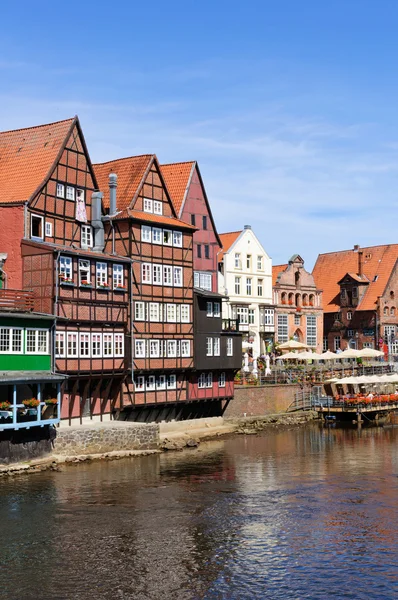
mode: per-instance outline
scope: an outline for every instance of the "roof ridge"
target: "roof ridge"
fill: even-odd
[[[128,160],[134,158],[150,157],[154,157],[156,153],[148,153],[150,154],[130,155],[132,156],[123,157],[116,159],[110,159],[112,160],[97,163],[93,163],[93,167],[98,166],[105,165],[111,163],[116,163],[116,162]]]
[[[162,167],[167,166],[178,165],[189,164],[193,164],[197,162],[196,160],[192,160],[188,161],[183,161],[167,163],[161,163],[160,166]]]
[[[244,230],[238,230],[234,231],[231,231],[218,234],[221,236],[222,235],[228,235],[234,233],[240,233]]]
[[[77,115],[74,115],[76,116],[70,118],[48,123],[27,127],[8,130],[0,131],[0,135],[3,134],[17,132],[24,131],[52,126],[53,125],[57,125],[61,123],[73,122],[77,117]]]
[[[375,248],[381,248],[385,249],[389,247],[393,247],[398,246],[398,243],[392,243],[388,244],[378,244],[371,246],[367,246],[359,247],[358,250],[354,250],[353,248],[349,249],[333,251],[322,253],[321,253],[317,256],[325,256],[327,255],[340,253],[347,252],[355,252],[372,249]]]

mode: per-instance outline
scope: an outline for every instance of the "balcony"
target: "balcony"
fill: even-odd
[[[0,310],[15,311],[19,311],[30,312],[34,310],[34,296],[33,292],[29,291],[9,289],[0,289]]]
[[[239,326],[239,319],[223,319],[222,322],[222,331],[231,332],[238,332],[240,331]]]

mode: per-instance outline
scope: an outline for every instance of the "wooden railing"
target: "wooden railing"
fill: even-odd
[[[4,309],[8,310],[19,311],[34,311],[34,296],[33,292],[29,291],[10,289],[0,289],[0,310]]]

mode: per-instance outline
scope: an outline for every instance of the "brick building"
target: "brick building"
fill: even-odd
[[[360,248],[357,244],[353,249],[319,255],[313,271],[314,278],[317,286],[323,290],[324,326],[323,348],[333,350],[349,347],[360,349],[367,347],[379,349],[383,347],[383,338],[389,339],[391,353],[398,354],[398,344],[395,340],[398,322],[397,312],[398,276],[397,264],[398,258],[398,244]]]
[[[289,260],[288,264],[272,266],[273,282],[273,296],[275,307],[276,339],[277,343],[283,343],[292,338],[306,344],[320,352],[322,351],[323,327],[322,291],[316,286],[313,275],[304,269],[304,261],[297,253]]]

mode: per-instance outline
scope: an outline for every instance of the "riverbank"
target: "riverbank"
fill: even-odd
[[[318,418],[316,412],[309,412],[286,413],[262,416],[225,419],[221,417],[156,424],[141,424],[118,422],[81,425],[62,432],[59,446],[55,440],[54,451],[49,455],[23,462],[0,465],[0,478],[42,472],[48,470],[58,471],[67,466],[84,462],[117,460],[129,457],[137,457],[169,451],[181,451],[186,448],[198,447],[199,442],[237,434],[252,435],[269,428],[287,428],[301,426]],[[137,431],[140,427],[143,432],[138,435],[140,446],[145,445],[145,439],[150,447],[136,449],[138,447],[126,448],[129,439],[134,447],[137,443]],[[123,448],[111,449],[110,440],[116,445],[121,443],[116,440],[122,439]],[[102,451],[93,451],[93,449],[101,449],[102,440]]]

